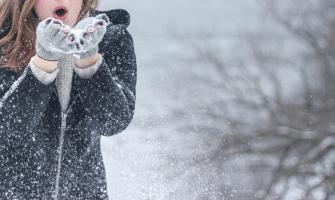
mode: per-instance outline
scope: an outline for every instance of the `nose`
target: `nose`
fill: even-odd
[[[64,0],[54,0],[54,2],[58,4],[62,4]]]
[[[54,0],[50,1],[51,4],[58,5],[63,4],[64,0]]]

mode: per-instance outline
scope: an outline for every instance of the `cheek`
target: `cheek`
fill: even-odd
[[[80,5],[82,4],[77,3],[79,4],[75,4],[72,6],[71,7],[69,11],[68,21],[68,25],[72,26],[77,23],[78,18],[80,14],[82,6]]]
[[[51,15],[51,11],[50,4],[48,3],[44,0],[36,0],[34,7],[34,9],[36,13],[41,20],[45,19]]]

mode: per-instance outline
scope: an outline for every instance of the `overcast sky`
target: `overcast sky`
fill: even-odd
[[[105,10],[117,8],[122,8],[128,10],[131,15],[131,25],[130,30],[135,30],[137,34],[144,35],[151,35],[164,34],[168,29],[189,30],[198,30],[215,31],[217,30],[225,32],[229,31],[230,32],[235,31],[238,29],[249,27],[250,28],[254,26],[254,16],[249,14],[255,10],[256,1],[244,0],[210,0],[206,1],[194,0],[173,0],[169,1],[163,0],[144,0],[140,1],[122,0],[101,0],[100,10]]]

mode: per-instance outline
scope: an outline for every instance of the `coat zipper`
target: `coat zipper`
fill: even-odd
[[[59,190],[59,183],[61,170],[62,156],[63,147],[65,131],[66,129],[66,120],[68,113],[70,110],[75,101],[79,95],[79,93],[78,93],[72,103],[69,107],[66,112],[61,112],[61,123],[60,132],[59,147],[57,151],[58,155],[57,162],[57,168],[55,184],[55,189],[53,192],[52,198],[55,200],[59,199],[58,198]],[[59,98],[58,95],[57,91],[54,89],[58,98]]]
[[[60,136],[58,152],[57,170],[56,177],[55,185],[55,189],[53,198],[56,200],[58,199],[59,187],[59,183],[61,167],[62,157],[63,144],[64,140],[64,135],[66,127],[66,121],[67,113],[61,112],[61,123]]]

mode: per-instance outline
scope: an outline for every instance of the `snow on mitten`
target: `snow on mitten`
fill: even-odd
[[[98,53],[98,45],[99,43],[103,38],[106,32],[107,28],[107,27],[110,23],[110,21],[107,15],[105,14],[100,14],[94,17],[89,17],[82,20],[72,29],[71,30],[71,36],[73,36],[73,40],[75,41],[77,51],[75,56],[77,56],[82,59],[82,58],[86,58]]]
[[[58,60],[65,54],[69,54],[75,51],[75,45],[69,36],[70,26],[64,25],[62,21],[51,17],[49,17],[38,24],[36,31],[36,52],[38,56],[46,60],[54,61]]]

